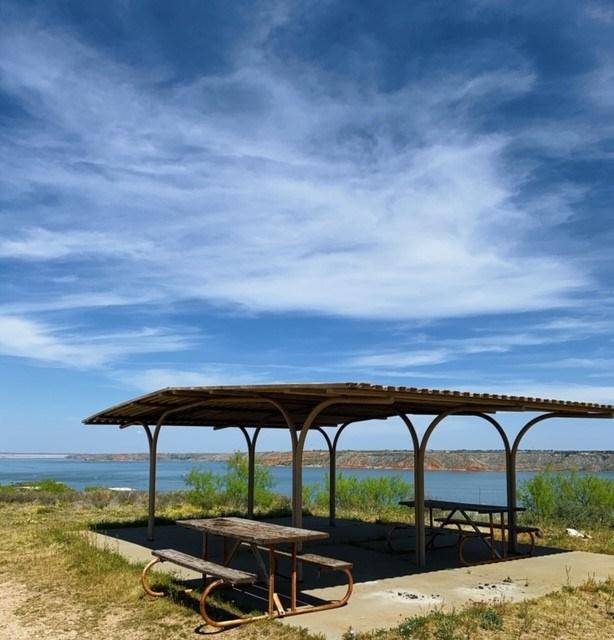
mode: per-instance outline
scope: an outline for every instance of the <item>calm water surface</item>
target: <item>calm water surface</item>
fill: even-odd
[[[144,461],[117,462],[113,461],[83,461],[60,458],[1,458],[0,463],[0,484],[21,483],[32,483],[48,478],[63,482],[76,489],[82,489],[87,486],[122,487],[145,490],[148,482],[148,464]],[[505,476],[502,472],[477,472],[438,471],[426,473],[426,494],[433,498],[472,501],[486,503],[498,503],[506,501]],[[158,462],[157,487],[160,491],[179,490],[185,488],[184,478],[191,469],[209,470],[221,474],[227,469],[225,463],[171,460]],[[409,482],[413,482],[413,473],[395,470],[353,469],[339,469],[345,474],[363,478],[368,477],[400,475]],[[271,467],[276,491],[286,495],[291,495],[291,471],[289,467]],[[317,468],[304,468],[304,484],[322,482],[327,469]],[[534,472],[518,472],[518,483],[535,476]],[[614,472],[600,472],[599,476],[614,479]]]

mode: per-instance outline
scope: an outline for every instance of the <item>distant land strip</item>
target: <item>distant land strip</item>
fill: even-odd
[[[605,471],[614,471],[614,451],[576,451],[524,450],[518,452],[517,467],[518,471],[539,471],[550,469],[558,471],[573,470],[594,472]],[[427,453],[426,469],[432,471],[505,471],[504,452],[499,450],[457,450],[453,451],[435,450]],[[397,469],[402,470],[413,469],[413,454],[405,450],[386,450],[364,451],[343,450],[337,452],[337,468],[342,469]],[[158,453],[158,460],[178,460],[200,462],[225,462],[234,454],[230,453]],[[123,454],[66,454],[67,459],[90,461],[140,461],[147,460],[149,454],[131,453]],[[257,454],[257,463],[268,466],[291,466],[291,452],[268,451]],[[304,452],[304,466],[328,468],[329,453],[324,450],[310,450]]]

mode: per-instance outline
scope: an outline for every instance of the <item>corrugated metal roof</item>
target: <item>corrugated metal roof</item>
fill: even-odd
[[[297,426],[302,425],[310,413],[320,402],[331,401],[314,422],[314,426],[332,426],[355,421],[390,418],[400,413],[434,415],[450,409],[463,409],[467,411],[492,413],[500,411],[524,412],[554,412],[569,416],[590,416],[613,417],[614,409],[613,405],[507,395],[348,382],[342,383],[282,384],[165,388],[106,409],[85,419],[84,424],[122,425],[141,422],[154,425],[165,413],[164,425],[287,427],[286,422],[276,403],[284,408]]]

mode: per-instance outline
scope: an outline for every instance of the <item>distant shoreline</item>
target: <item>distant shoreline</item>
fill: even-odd
[[[551,469],[556,471],[573,470],[592,472],[614,471],[614,451],[577,451],[525,450],[519,451],[517,469],[521,471],[536,471]],[[503,450],[434,450],[427,454],[426,469],[430,471],[505,471],[505,466]],[[368,469],[407,470],[413,468],[413,455],[406,450],[389,450],[367,451],[342,450],[337,452],[337,468],[342,469]],[[0,453],[0,459],[57,459],[90,462],[142,462],[148,459],[148,453],[129,453],[107,454],[75,453],[54,454],[46,453]],[[160,453],[157,458],[162,461],[226,462],[233,453],[205,453],[187,452],[183,453]],[[257,462],[267,466],[291,466],[291,452],[268,451],[257,453]],[[309,450],[304,453],[304,467],[327,468],[329,463],[328,450]]]
[[[44,453],[14,453],[0,452],[0,459],[68,459],[75,455],[84,455],[82,454],[66,454]]]

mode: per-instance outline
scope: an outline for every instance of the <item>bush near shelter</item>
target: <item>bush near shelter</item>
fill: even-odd
[[[591,474],[582,474],[575,472],[566,473],[546,471],[538,474],[521,485],[519,489],[520,502],[527,508],[526,517],[531,520],[544,523],[559,523],[568,526],[614,526],[614,481]]]
[[[336,482],[336,505],[342,509],[361,509],[370,510],[396,506],[400,500],[409,498],[412,491],[412,485],[404,480],[399,476],[382,476],[362,478],[338,472]],[[329,491],[330,475],[326,474],[324,482],[305,486],[303,494],[305,506],[320,509],[328,508],[329,501]]]
[[[231,508],[244,509],[247,502],[248,482],[248,460],[246,455],[237,451],[227,462],[226,472],[222,474],[194,469],[189,472],[184,480],[189,488],[186,495],[189,501],[204,509],[209,509],[217,505],[221,505]],[[272,490],[274,484],[271,471],[258,463],[255,467],[255,504],[262,509],[269,509],[277,499]]]

